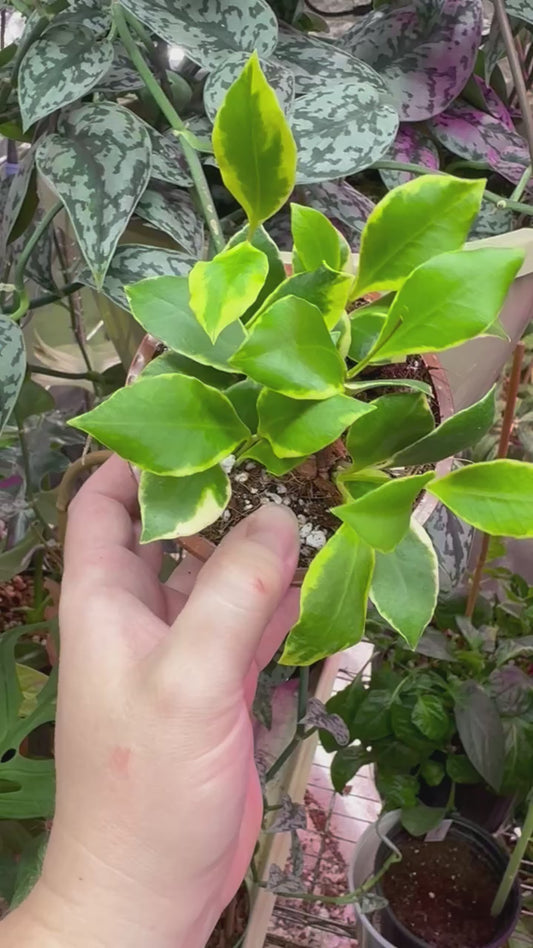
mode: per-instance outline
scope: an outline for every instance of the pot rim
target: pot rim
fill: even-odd
[[[441,422],[446,420],[454,414],[453,398],[447,374],[437,356],[433,354],[425,354],[421,356],[430,374],[439,410]],[[131,385],[156,355],[161,344],[159,340],[150,334],[146,334],[138,347],[126,376],[126,385]],[[185,551],[205,563],[216,549],[215,544],[199,534],[177,538]],[[425,491],[415,507],[414,515],[420,525],[424,525],[440,503],[437,497]],[[437,462],[435,472],[440,478],[452,471],[453,457]],[[308,567],[297,567],[291,586],[302,586]]]

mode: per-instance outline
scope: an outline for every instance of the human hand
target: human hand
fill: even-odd
[[[158,545],[140,547],[136,483],[127,465],[114,456],[86,483],[70,507],[60,611],[61,651],[56,750],[58,786],[56,812],[42,877],[23,909],[57,938],[50,944],[107,948],[199,948],[204,945],[222,910],[237,891],[252,856],[261,821],[262,799],[254,759],[250,709],[259,670],[267,664],[298,615],[297,592],[289,587],[298,559],[297,521],[287,509],[271,505],[258,510],[232,531],[201,570],[181,564],[165,587],[157,580],[162,555]]]

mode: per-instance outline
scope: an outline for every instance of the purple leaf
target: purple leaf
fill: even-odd
[[[437,149],[432,140],[417,125],[401,124],[397,136],[386,155],[385,159],[418,164],[435,170],[439,170],[439,157]],[[408,181],[417,176],[408,172],[384,170],[379,172],[387,188],[391,189]]]
[[[302,878],[304,863],[304,855],[303,848],[297,833],[292,830],[291,837],[291,844],[290,859],[292,876],[298,879]]]
[[[310,698],[308,702],[306,714],[302,719],[300,723],[323,730],[325,730],[333,736],[337,744],[344,746],[348,744],[350,740],[350,736],[348,728],[343,719],[337,714],[329,714],[323,703],[315,698]]]
[[[436,115],[445,109],[463,89],[473,69],[482,34],[482,0],[411,0],[399,8],[395,2],[380,4],[379,8],[361,19],[341,37],[340,44],[344,49],[374,67],[388,85],[403,120],[420,121]]]
[[[493,89],[481,77],[473,75],[473,78],[481,93],[485,101],[487,107],[487,111],[493,116],[498,119],[508,128],[514,132],[514,126],[512,117],[508,109]]]
[[[433,119],[429,124],[432,133],[439,142],[455,154],[464,159],[483,162],[512,183],[518,183],[523,173],[529,164],[529,154],[527,146],[523,138],[500,119],[476,109],[459,99],[444,113]]]
[[[331,181],[305,186],[304,193],[309,205],[327,215],[343,234],[350,244],[353,250],[359,250],[360,236],[367,220],[375,205],[367,196],[357,191],[346,182],[336,181]]]
[[[257,770],[260,783],[263,792],[265,791],[266,783],[266,775],[272,762],[263,750],[256,750],[255,755],[255,765]]]
[[[495,701],[500,714],[517,716],[525,714],[530,706],[533,694],[533,680],[517,666],[509,664],[492,672],[489,679],[489,686],[491,694]]]
[[[270,834],[293,831],[306,828],[306,817],[305,808],[302,804],[294,803],[288,794],[283,794],[280,803],[281,808],[277,812],[274,820],[267,831]]]

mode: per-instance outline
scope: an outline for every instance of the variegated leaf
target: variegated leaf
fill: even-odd
[[[483,46],[485,79],[489,81],[496,66],[505,56],[505,45],[502,39],[497,18],[493,17],[490,28],[489,34]]]
[[[246,53],[228,53],[223,63],[208,76],[204,89],[204,104],[208,117],[214,120],[216,114],[224,99],[226,92],[241,73],[249,57]],[[269,84],[275,90],[278,100],[286,115],[290,114],[293,105],[295,84],[293,75],[289,68],[274,60],[261,60],[261,67]]]
[[[437,149],[432,140],[418,126],[409,124],[401,124],[395,139],[385,157],[394,161],[414,163],[433,169],[439,169],[439,157]],[[388,170],[381,170],[380,175],[387,188],[392,189],[410,180],[417,176],[407,172]]]
[[[533,24],[533,3],[529,0],[505,0],[505,4],[506,10],[509,16],[515,17],[529,24]]]
[[[40,172],[64,202],[83,255],[92,272],[97,287],[101,287],[119,239],[129,220],[139,198],[144,191],[151,172],[151,143],[146,127],[133,113],[122,107],[108,103],[82,105],[61,116],[57,133],[41,139],[37,149],[37,164]]]
[[[348,728],[342,717],[335,713],[329,713],[323,703],[316,698],[312,697],[308,701],[307,709],[305,715],[299,722],[309,727],[325,730],[333,736],[337,744],[341,746],[347,745],[350,741],[350,736]]]
[[[178,140],[174,135],[163,135],[151,127],[146,125],[152,146],[152,177],[162,181],[175,184],[184,187],[192,186],[192,177],[186,160]]]
[[[274,52],[274,58],[293,72],[297,95],[320,90],[325,84],[332,85],[355,80],[361,82],[374,82],[377,74],[363,61],[329,43],[325,43],[317,38],[280,25],[278,43]]]
[[[469,239],[479,239],[509,232],[513,229],[513,212],[507,208],[503,209],[498,208],[495,204],[484,199],[479,212],[473,224],[469,235]]]
[[[408,0],[406,4],[380,3],[378,8],[366,16],[358,18],[356,24],[341,37],[341,47],[373,66],[385,80],[396,103],[402,120],[421,121],[436,115],[447,107],[461,91],[473,69],[482,33],[482,0]]]
[[[270,834],[293,831],[300,829],[306,829],[307,824],[305,807],[302,804],[293,802],[291,798],[287,793],[283,793],[280,802],[280,808],[276,813],[273,821],[267,831]]]
[[[96,41],[94,34],[88,27],[78,27],[58,26],[48,30],[44,36],[31,45],[21,64],[18,83],[19,100],[24,130],[61,107],[76,101],[89,92],[109,69],[113,60],[113,45],[107,40]]]
[[[52,21],[54,26],[61,24],[73,25],[90,28],[92,32],[99,35],[108,32],[111,27],[111,4],[105,0],[69,0],[69,5],[67,9],[57,14]]]
[[[49,227],[38,241],[31,254],[25,269],[25,274],[44,289],[55,292],[56,286],[52,269],[52,241]],[[15,262],[40,220],[42,215],[37,215],[27,232],[13,243],[13,257]]]
[[[480,93],[484,101],[486,111],[498,119],[509,129],[514,132],[514,125],[512,116],[509,110],[496,93],[494,89],[479,76],[473,75],[472,79]]]
[[[10,415],[19,393],[24,377],[26,365],[24,339],[20,327],[8,317],[0,315],[0,434],[3,429]]]
[[[470,106],[459,98],[444,112],[430,121],[429,126],[434,137],[449,150],[465,159],[484,162],[495,171],[512,183],[518,183],[529,162],[529,154],[527,146],[522,137],[497,118]]]
[[[0,228],[0,258],[4,253],[11,233],[19,215],[27,193],[35,166],[35,154],[32,148],[20,161],[18,170],[11,179],[5,200]]]
[[[95,90],[110,93],[118,93],[124,91],[129,91],[142,88],[144,84],[137,71],[133,68],[129,59],[121,46],[115,46],[114,53],[114,58],[110,68],[101,78],[96,85]]]
[[[124,0],[123,5],[154,32],[168,43],[184,47],[190,59],[209,70],[224,62],[229,51],[257,51],[260,56],[268,57],[275,47],[277,39],[277,23],[274,13],[264,0],[242,0],[238,3],[233,0],[193,0]]]
[[[396,135],[399,121],[395,109],[387,103],[385,90],[377,76],[376,82],[356,81],[340,83],[307,94],[296,100],[290,122],[298,150],[297,183],[301,184],[319,182],[355,173],[367,167],[384,155]]]
[[[174,187],[162,187],[153,182],[145,191],[138,203],[135,210],[135,214],[156,228],[171,236],[184,250],[195,256],[200,256],[203,247],[204,237],[203,222],[191,198],[187,192]]]
[[[367,220],[375,205],[368,197],[355,189],[345,181],[330,181],[307,186],[304,190],[307,199],[310,205],[326,214],[332,221],[346,236],[353,250],[359,250],[360,237]]]
[[[302,882],[291,873],[286,873],[276,864],[270,865],[268,880],[266,884],[266,889],[274,894],[291,896],[300,892],[302,887]]]
[[[124,286],[136,283],[145,278],[168,275],[181,276],[186,276],[196,261],[194,257],[163,249],[141,245],[131,245],[125,244],[118,247],[109,267],[101,291],[114,302],[125,309],[130,309],[124,290]],[[84,268],[77,276],[78,280],[86,285],[96,287],[92,275],[88,269]]]

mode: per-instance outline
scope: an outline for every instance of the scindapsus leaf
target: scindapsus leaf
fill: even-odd
[[[0,254],[4,254],[7,245],[10,239],[16,239],[15,230],[19,230],[17,224],[25,203],[35,189],[35,152],[33,148],[23,156],[16,172],[8,183],[7,195],[2,211],[2,217],[0,223]],[[33,203],[36,207],[36,199]],[[28,219],[25,226],[29,223]]]
[[[227,92],[233,83],[238,77],[249,58],[247,53],[228,53],[218,68],[209,74],[204,89],[204,104],[208,117],[214,120]],[[278,61],[264,60],[260,64],[267,81],[276,94],[279,103],[285,114],[289,116],[294,100],[294,77],[292,71]]]
[[[170,276],[181,277],[188,274],[195,262],[195,258],[181,253],[155,247],[133,244],[123,244],[118,247],[112,259],[103,284],[101,292],[124,309],[129,310],[129,305],[125,289],[128,284],[135,284],[139,281],[160,276]],[[83,268],[77,275],[80,282],[96,288],[93,276],[87,268]]]
[[[235,447],[249,435],[249,431],[240,420],[229,400],[220,392],[193,378],[174,374],[141,379],[128,388],[121,389],[91,411],[73,420],[70,424],[88,433],[132,463],[153,473],[180,476],[198,473],[212,467],[232,452]]]
[[[433,479],[433,472],[392,479],[348,504],[332,508],[332,512],[355,531],[366,543],[383,553],[389,553],[395,549],[408,531],[414,502],[427,483]]]
[[[438,560],[432,544],[426,532],[413,518],[409,530],[393,552],[386,554],[377,552],[370,596],[375,606],[384,619],[405,638],[411,648],[414,648],[432,617],[436,606],[438,593]]]
[[[24,337],[19,325],[7,316],[0,315],[0,434],[10,416],[20,391],[24,378],[26,367],[26,359]]]
[[[432,483],[428,489],[458,516],[482,531],[496,536],[521,537],[533,537],[533,465],[515,460],[494,460],[464,467]]]
[[[196,257],[201,256],[204,240],[204,233],[203,222],[195,207],[191,197],[186,191],[168,186],[162,187],[152,182],[146,189],[137,204],[135,210],[136,215],[154,227],[170,236],[187,252]]]
[[[385,157],[398,162],[417,164],[429,169],[439,170],[439,156],[438,151],[432,139],[417,126],[418,125],[401,124],[396,137]],[[380,170],[380,176],[389,190],[408,182],[415,176],[412,172],[400,171],[392,169]]]
[[[148,181],[151,170],[151,143],[145,125],[130,111],[118,105],[107,103],[83,104],[60,117],[57,133],[42,138],[37,149],[36,160],[40,172],[64,202],[81,249],[87,263],[92,272],[97,288],[101,287],[118,242]]]
[[[257,318],[247,338],[230,361],[233,366],[269,388],[295,399],[324,399],[341,392],[344,369],[344,364],[328,332],[321,314],[317,307],[296,297],[288,296],[276,301]]]
[[[95,41],[94,33],[88,28],[81,26],[73,27],[52,25],[41,38],[31,45],[21,63],[18,82],[18,92],[24,131],[40,119],[86,95],[110,68],[114,54],[112,43],[107,40]]]
[[[372,410],[372,406],[341,394],[319,401],[305,401],[287,397],[272,391],[265,389],[258,398],[259,426],[258,432],[269,441],[277,455],[281,457],[299,457],[313,453],[334,442],[357,417]]]
[[[371,402],[375,409],[371,416],[359,418],[351,427],[347,437],[347,447],[354,462],[354,470],[360,470],[371,465],[383,462],[391,458],[401,449],[427,435],[434,427],[434,419],[424,394],[400,394],[382,396]]]
[[[342,271],[350,257],[350,247],[344,238],[321,212],[312,208],[291,202],[291,226],[294,243],[293,260],[293,265],[295,272],[299,270],[312,271],[325,264],[335,271]]]
[[[238,78],[230,88],[216,117],[213,132],[213,147],[224,184],[245,210],[252,230],[279,210],[288,198],[294,186],[296,167],[296,146],[282,110],[273,91],[264,76],[255,52]]]
[[[214,344],[224,329],[243,315],[254,302],[265,282],[269,269],[267,256],[246,240],[229,249],[225,249],[209,261],[200,261],[192,268],[189,278],[190,307],[201,325]]]
[[[466,240],[473,221],[480,208],[484,185],[483,181],[468,181],[450,177],[427,175],[411,181],[392,191],[379,203],[369,217],[362,238],[357,282],[354,295],[360,296],[372,290],[397,290],[413,270],[435,255],[460,249]]]
[[[348,526],[342,525],[315,557],[308,569],[302,588],[300,617],[288,636],[280,663],[291,665],[308,665],[354,644],[360,640],[364,631],[368,596],[374,564],[374,552]]]
[[[161,476],[145,471],[141,475],[139,495],[143,527],[141,539],[143,543],[161,539],[192,535],[202,530],[217,519],[228,504],[231,494],[231,486],[228,477],[218,464],[202,472],[183,477]]]

